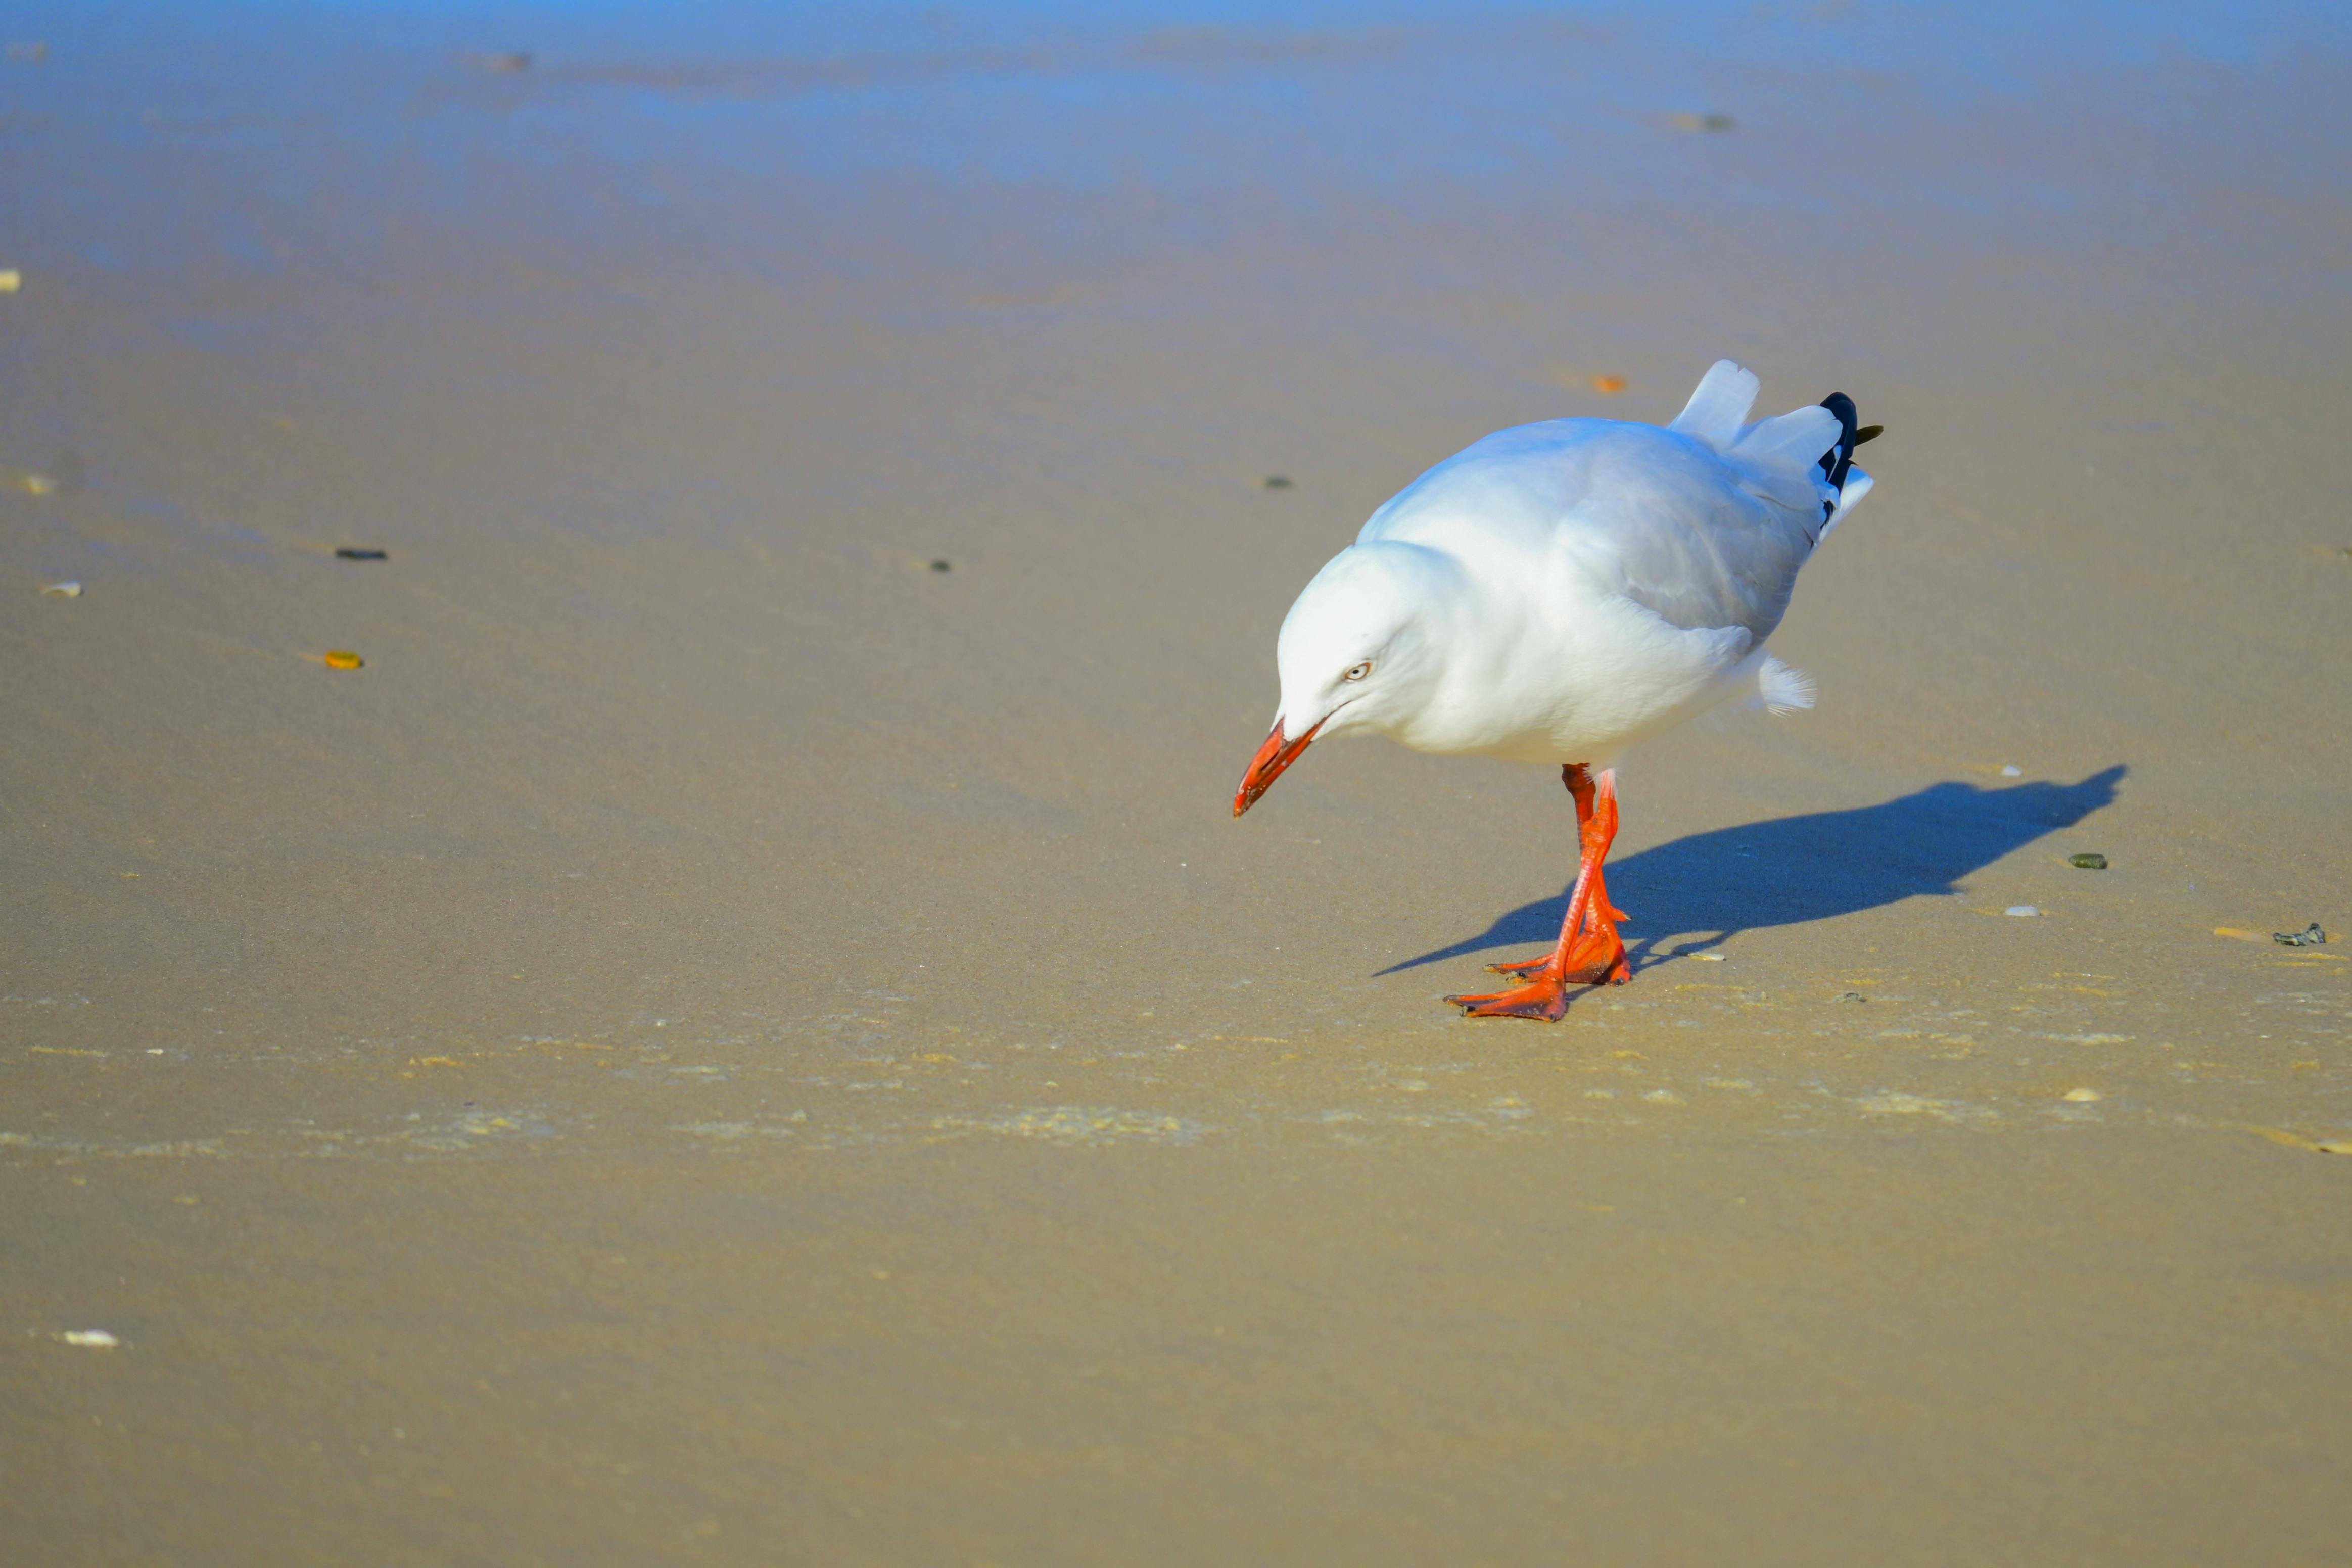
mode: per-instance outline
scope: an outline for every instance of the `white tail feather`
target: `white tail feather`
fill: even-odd
[[[1682,412],[1666,427],[1704,441],[1720,451],[1728,451],[1735,443],[1761,389],[1759,377],[1729,360],[1719,361],[1708,370]]]
[[[1733,455],[1759,468],[1812,469],[1839,443],[1842,428],[1838,417],[1828,409],[1814,405],[1751,424],[1739,433],[1731,448]]]

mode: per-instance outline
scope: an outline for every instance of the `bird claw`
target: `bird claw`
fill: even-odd
[[[1565,977],[1569,982],[1596,987],[1629,984],[1632,975],[1629,958],[1621,944],[1612,956],[1570,971]]]
[[[1565,983],[1591,986],[1626,983],[1631,977],[1630,963],[1621,938],[1612,932],[1601,936],[1590,936],[1571,952],[1564,967],[1556,950],[1525,961],[1486,966],[1490,972],[1532,983],[1555,975]]]
[[[1461,995],[1445,997],[1446,1001],[1462,1008],[1466,1017],[1476,1018],[1517,1017],[1552,1022],[1564,1019],[1569,1007],[1565,983],[1558,978],[1547,977],[1511,990],[1486,995]]]
[[[1562,969],[1554,954],[1525,964],[1489,966],[1496,972],[1527,979],[1523,986],[1497,993],[1449,996],[1444,998],[1474,1018],[1517,1017],[1556,1022],[1565,1017],[1569,1004],[1568,988],[1625,984],[1631,977],[1630,961],[1622,943],[1612,936],[1603,950],[1593,954],[1594,944],[1576,955],[1588,960]]]

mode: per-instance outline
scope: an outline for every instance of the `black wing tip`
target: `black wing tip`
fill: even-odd
[[[1842,491],[1851,465],[1853,450],[1861,442],[1858,430],[1856,405],[1851,397],[1841,392],[1832,392],[1820,405],[1832,413],[1841,423],[1841,434],[1835,445],[1820,459],[1820,465],[1832,486]]]

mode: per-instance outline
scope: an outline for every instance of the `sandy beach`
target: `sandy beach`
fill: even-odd
[[[2322,1563],[2352,1550],[2352,311],[2346,303],[2352,26],[2321,9],[1907,7],[1863,2],[1755,8],[921,8],[787,19],[753,7],[18,8],[1,40],[0,661],[0,1557],[29,1563]],[[1773,651],[1820,681],[1812,713],[1713,715],[1634,753],[1612,872],[1637,973],[1552,1025],[1461,1019],[1439,999],[1549,942],[1574,869],[1574,822],[1556,776],[1357,741],[1318,746],[1242,821],[1229,802],[1275,705],[1274,632],[1297,589],[1402,484],[1490,429],[1573,413],[1664,421],[1718,356],[1754,367],[1774,413],[1843,389],[1874,423],[1876,492],[1807,570]]]

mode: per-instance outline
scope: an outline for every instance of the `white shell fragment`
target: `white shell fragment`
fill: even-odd
[[[2105,1097],[2100,1092],[2087,1087],[2078,1087],[2068,1091],[2059,1097],[2067,1102],[2077,1103],[2093,1103],[2100,1101]]]
[[[2021,777],[2022,769],[2012,764],[2002,766],[2001,776],[2009,778]]]
[[[2006,915],[2017,917],[2038,917],[2043,913],[2037,907],[2030,904],[2020,904],[2008,907],[2004,912]]]
[[[46,596],[67,598],[79,597],[83,591],[82,585],[76,580],[44,585],[40,591]]]
[[[120,1342],[116,1335],[104,1329],[66,1330],[59,1336],[65,1343],[75,1346],[109,1349],[117,1347]]]

